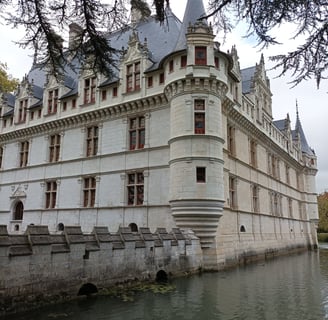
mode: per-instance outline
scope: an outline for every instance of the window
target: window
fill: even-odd
[[[33,120],[34,118],[34,111],[31,111],[30,114],[30,120]]]
[[[24,141],[20,143],[20,161],[19,166],[21,167],[23,167],[27,166],[28,159],[29,147],[29,143],[28,141]]]
[[[41,118],[42,112],[42,110],[40,108],[38,111],[38,118]]]
[[[250,162],[251,166],[255,167],[256,169],[257,165],[257,144],[254,140],[250,140]]]
[[[143,204],[144,194],[144,176],[142,172],[135,172],[137,173],[132,173],[128,174],[128,183],[127,187],[128,197],[128,205],[141,205]]]
[[[281,178],[280,177],[280,165],[279,160],[275,155],[268,153],[268,171],[271,176],[277,179]]]
[[[197,183],[205,183],[206,181],[206,168],[204,167],[197,167],[196,170],[196,179]]]
[[[253,212],[259,212],[259,187],[254,185],[251,187],[252,197],[252,206]]]
[[[60,134],[50,135],[49,146],[49,162],[56,162],[59,160],[60,150],[61,138]]]
[[[286,163],[285,167],[286,177],[286,183],[289,184],[290,184],[290,169],[288,165]]]
[[[277,216],[281,216],[282,214],[282,196],[279,194],[275,192],[271,192],[270,194],[270,198],[271,210],[272,215]]]
[[[214,57],[215,68],[218,69],[219,69],[219,58],[218,57]]]
[[[290,198],[288,198],[288,209],[289,217],[292,218],[293,218],[293,206],[292,199]]]
[[[113,90],[113,94],[112,92],[113,96],[113,97],[117,97],[118,93],[118,87],[114,87]]]
[[[107,90],[102,90],[101,93],[102,101],[105,101],[107,97]]]
[[[183,56],[181,56],[180,65],[181,68],[185,68],[187,65],[187,56],[185,55]]]
[[[19,123],[27,121],[26,120],[26,115],[28,103],[28,99],[24,99],[24,100],[19,101],[18,120]]]
[[[94,177],[88,177],[84,179],[83,184],[83,207],[94,207],[95,203],[96,187],[96,178]]]
[[[2,167],[3,155],[3,148],[4,147],[0,146],[0,169]]]
[[[72,109],[75,109],[76,107],[76,99],[73,99],[72,102]]]
[[[13,215],[13,220],[23,220],[24,206],[22,202],[20,201],[18,202],[17,202],[14,208]]]
[[[126,71],[126,78],[127,88],[127,92],[130,92],[135,91],[140,89],[140,62],[136,62],[136,63],[128,65],[127,64]]]
[[[229,177],[229,192],[230,208],[235,209],[237,208],[237,191],[236,187],[237,185],[237,181],[235,177]]]
[[[65,101],[64,100],[62,110],[65,111],[67,110],[67,102]]]
[[[195,49],[195,65],[207,65],[207,48],[205,47],[196,46]]]
[[[86,156],[88,157],[97,155],[98,149],[98,136],[99,130],[98,126],[92,126],[94,127],[89,127],[86,129],[87,133],[86,142]]]
[[[48,209],[55,208],[56,204],[57,186],[57,182],[55,181],[50,181],[46,182],[46,189],[45,193],[46,199],[45,208]]]
[[[194,109],[195,111],[194,116],[194,130],[195,134],[205,134],[205,100],[202,100],[198,99],[194,101]]]
[[[153,85],[153,77],[151,76],[147,78],[147,85],[148,87],[152,87]]]
[[[174,60],[170,60],[169,65],[169,72],[173,72],[174,70]]]
[[[95,102],[96,84],[96,77],[92,77],[84,79],[84,104],[88,104],[93,103]]]
[[[229,125],[227,127],[227,148],[230,155],[235,155],[235,128],[233,126]]]
[[[159,76],[159,82],[160,84],[164,84],[165,78],[164,72],[163,74],[162,72]]]
[[[53,114],[57,112],[58,96],[58,89],[54,89],[56,90],[50,90],[48,93],[48,114]]]
[[[134,118],[131,118],[129,124],[129,140],[130,138],[129,145],[130,143],[129,149],[131,150],[140,149],[144,148],[145,140],[145,117],[142,116]]]

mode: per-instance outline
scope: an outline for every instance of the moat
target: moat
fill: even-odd
[[[24,320],[28,319],[39,320],[55,319],[60,320],[91,320],[168,319],[210,319],[231,320],[235,319],[266,320],[290,319],[315,320],[328,319],[328,245],[323,245],[320,250],[275,259],[217,273],[207,273],[186,278],[174,279],[171,284],[175,288],[167,293],[139,292],[125,300],[109,297],[96,297],[48,307],[39,310],[3,318],[10,320]]]

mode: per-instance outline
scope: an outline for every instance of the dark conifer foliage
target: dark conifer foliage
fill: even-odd
[[[35,61],[50,64],[58,74],[63,64],[68,62],[67,57],[78,54],[92,62],[92,67],[103,72],[111,72],[109,67],[113,62],[113,50],[105,37],[106,33],[124,27],[128,23],[129,9],[130,5],[142,11],[145,16],[149,16],[150,10],[146,0],[87,0],[21,0],[16,2],[12,0],[0,0],[0,17],[13,26],[23,26],[25,30],[25,38],[19,42],[24,47],[33,47],[35,51]],[[284,23],[294,23],[297,27],[293,38],[302,38],[303,42],[298,47],[291,51],[271,58],[283,76],[289,70],[294,75],[293,81],[295,85],[304,80],[311,78],[316,79],[318,86],[322,79],[327,79],[328,57],[328,0],[208,0],[208,18],[212,18],[214,26],[226,33],[230,31],[237,21],[244,21],[248,26],[247,36],[255,35],[260,45],[267,46],[280,43],[279,38],[272,36],[272,31]],[[65,34],[69,24],[74,22],[79,24],[83,30],[73,51],[67,55],[67,50],[63,50],[62,43],[59,35]],[[169,0],[153,0],[152,4],[155,10],[159,21],[165,24],[165,7],[169,5]]]

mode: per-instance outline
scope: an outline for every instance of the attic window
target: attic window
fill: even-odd
[[[127,92],[132,92],[140,89],[140,62],[135,62],[137,63],[127,65],[126,70],[126,76]]]
[[[112,93],[113,97],[117,97],[118,93],[118,88],[116,87],[114,87]]]
[[[52,114],[57,112],[58,96],[58,89],[54,89],[56,90],[50,90],[48,93],[48,114]]]
[[[207,65],[207,47],[200,46],[196,46],[195,49],[195,65]]]
[[[84,79],[84,104],[94,103],[95,101],[96,83],[96,77],[90,77],[92,78],[88,78]]]
[[[219,58],[218,57],[214,57],[215,68],[218,69],[219,69]]]

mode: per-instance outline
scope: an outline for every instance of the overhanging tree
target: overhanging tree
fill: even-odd
[[[17,87],[19,82],[18,79],[13,78],[10,74],[7,73],[7,65],[4,63],[0,62],[0,93],[9,92],[13,92]]]
[[[0,12],[7,12],[1,16],[12,26],[22,26],[26,29],[25,38],[19,43],[24,47],[29,46],[35,48],[35,62],[50,62],[55,72],[59,71],[67,59],[56,33],[66,28],[70,23],[75,22],[82,26],[83,31],[75,53],[83,57],[93,55],[94,67],[104,72],[113,63],[112,49],[103,30],[111,31],[123,27],[127,24],[127,11],[129,4],[148,14],[149,8],[145,0],[107,0],[105,5],[101,0],[56,0],[52,1],[44,0],[21,0],[16,3],[12,0],[0,0]],[[255,35],[260,45],[267,46],[279,43],[279,38],[272,37],[272,31],[285,23],[297,23],[297,29],[293,37],[304,39],[303,43],[290,52],[271,57],[283,76],[287,71],[292,71],[294,84],[313,77],[319,86],[322,79],[327,79],[328,57],[327,47],[328,41],[328,0],[208,0],[209,10],[208,18],[212,18],[215,26],[228,33],[236,21],[244,21],[248,26],[248,35]],[[152,0],[159,21],[165,23],[165,6],[169,5],[169,0]]]

